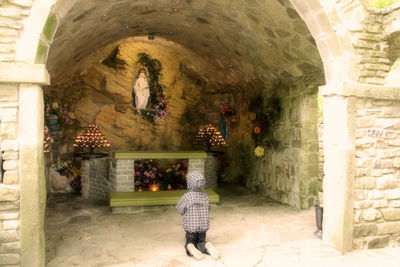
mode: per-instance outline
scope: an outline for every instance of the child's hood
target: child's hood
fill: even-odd
[[[203,175],[198,171],[193,171],[189,173],[187,179],[187,187],[189,190],[190,191],[201,191],[204,189],[205,183],[205,179]]]

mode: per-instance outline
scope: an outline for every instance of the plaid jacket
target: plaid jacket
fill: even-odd
[[[184,230],[192,233],[197,232],[205,232],[208,230],[210,222],[209,221],[209,214],[211,205],[208,197],[206,193],[202,192],[204,188],[205,182],[204,176],[198,171],[193,171],[188,174],[187,183],[188,188],[189,192],[185,193],[178,202],[176,208],[179,213],[184,216],[182,226]]]

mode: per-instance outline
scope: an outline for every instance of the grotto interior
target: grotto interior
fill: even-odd
[[[46,65],[51,77],[51,86],[44,88],[45,102],[48,106],[45,122],[53,141],[49,143],[50,152],[46,154],[47,177],[58,163],[72,161],[75,152],[73,144],[76,136],[91,123],[95,123],[109,143],[111,150],[185,151],[190,150],[206,150],[203,146],[194,145],[193,141],[202,125],[210,124],[220,131],[227,126],[226,146],[211,148],[216,153],[218,182],[239,184],[280,202],[299,208],[308,208],[316,203],[318,192],[322,189],[319,135],[321,120],[318,104],[318,86],[325,84],[323,65],[316,45],[305,23],[287,0],[269,1],[178,1],[140,1],[120,0],[110,1],[79,0],[75,1],[58,1],[54,8],[54,19],[60,20],[49,51]],[[138,110],[135,103],[133,86],[142,67],[149,75],[150,94],[146,109]],[[234,115],[221,122],[221,114],[224,109],[235,109]],[[53,189],[54,181],[50,181],[47,189],[53,192],[68,190],[62,184]],[[51,125],[51,118],[56,118],[57,126]],[[254,153],[257,147],[265,149]]]

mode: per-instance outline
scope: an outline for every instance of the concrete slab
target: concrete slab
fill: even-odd
[[[86,266],[125,267],[152,266],[173,267],[200,266],[237,267],[255,266],[259,267],[302,266],[325,266],[372,266],[381,262],[397,266],[399,260],[400,248],[392,248],[352,252],[343,256],[336,250],[323,244],[321,240],[312,234],[316,231],[314,210],[299,210],[280,204],[236,186],[225,186],[218,190],[222,202],[211,210],[211,227],[207,234],[207,240],[212,242],[220,251],[221,257],[218,261],[207,255],[201,262],[186,255],[183,247],[184,241],[184,232],[181,228],[182,218],[172,207],[164,210],[144,212],[137,214],[112,214],[109,207],[89,202],[76,195],[49,195],[45,222],[46,244],[46,259],[48,267]],[[83,215],[85,219],[78,219],[79,223],[69,224],[70,219]]]

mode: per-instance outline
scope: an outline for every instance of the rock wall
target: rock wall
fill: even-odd
[[[128,43],[118,44],[111,50],[96,55],[97,63],[93,63],[93,59],[86,69],[79,74],[78,81],[65,85],[55,81],[53,86],[45,90],[47,98],[68,106],[70,116],[79,123],[75,125],[66,126],[58,137],[60,143],[57,147],[69,147],[61,150],[63,154],[71,153],[73,137],[79,133],[81,127],[85,127],[90,123],[95,121],[109,142],[114,150],[120,149],[135,150],[140,146],[152,150],[175,150],[192,148],[193,139],[200,126],[206,123],[219,123],[219,106],[222,102],[233,98],[233,91],[223,92],[216,92],[214,84],[199,74],[198,66],[205,66],[200,59],[193,56],[190,61],[182,57],[179,52],[180,47],[172,45],[162,47],[147,43]],[[164,91],[168,105],[168,114],[165,120],[157,120],[154,124],[145,120],[135,109],[132,104],[132,90],[137,68],[138,52],[143,52],[160,61],[163,67],[161,83],[166,87]],[[114,57],[113,65],[101,63],[113,52],[117,51]],[[59,95],[57,89],[61,86],[65,86],[63,94]]]

